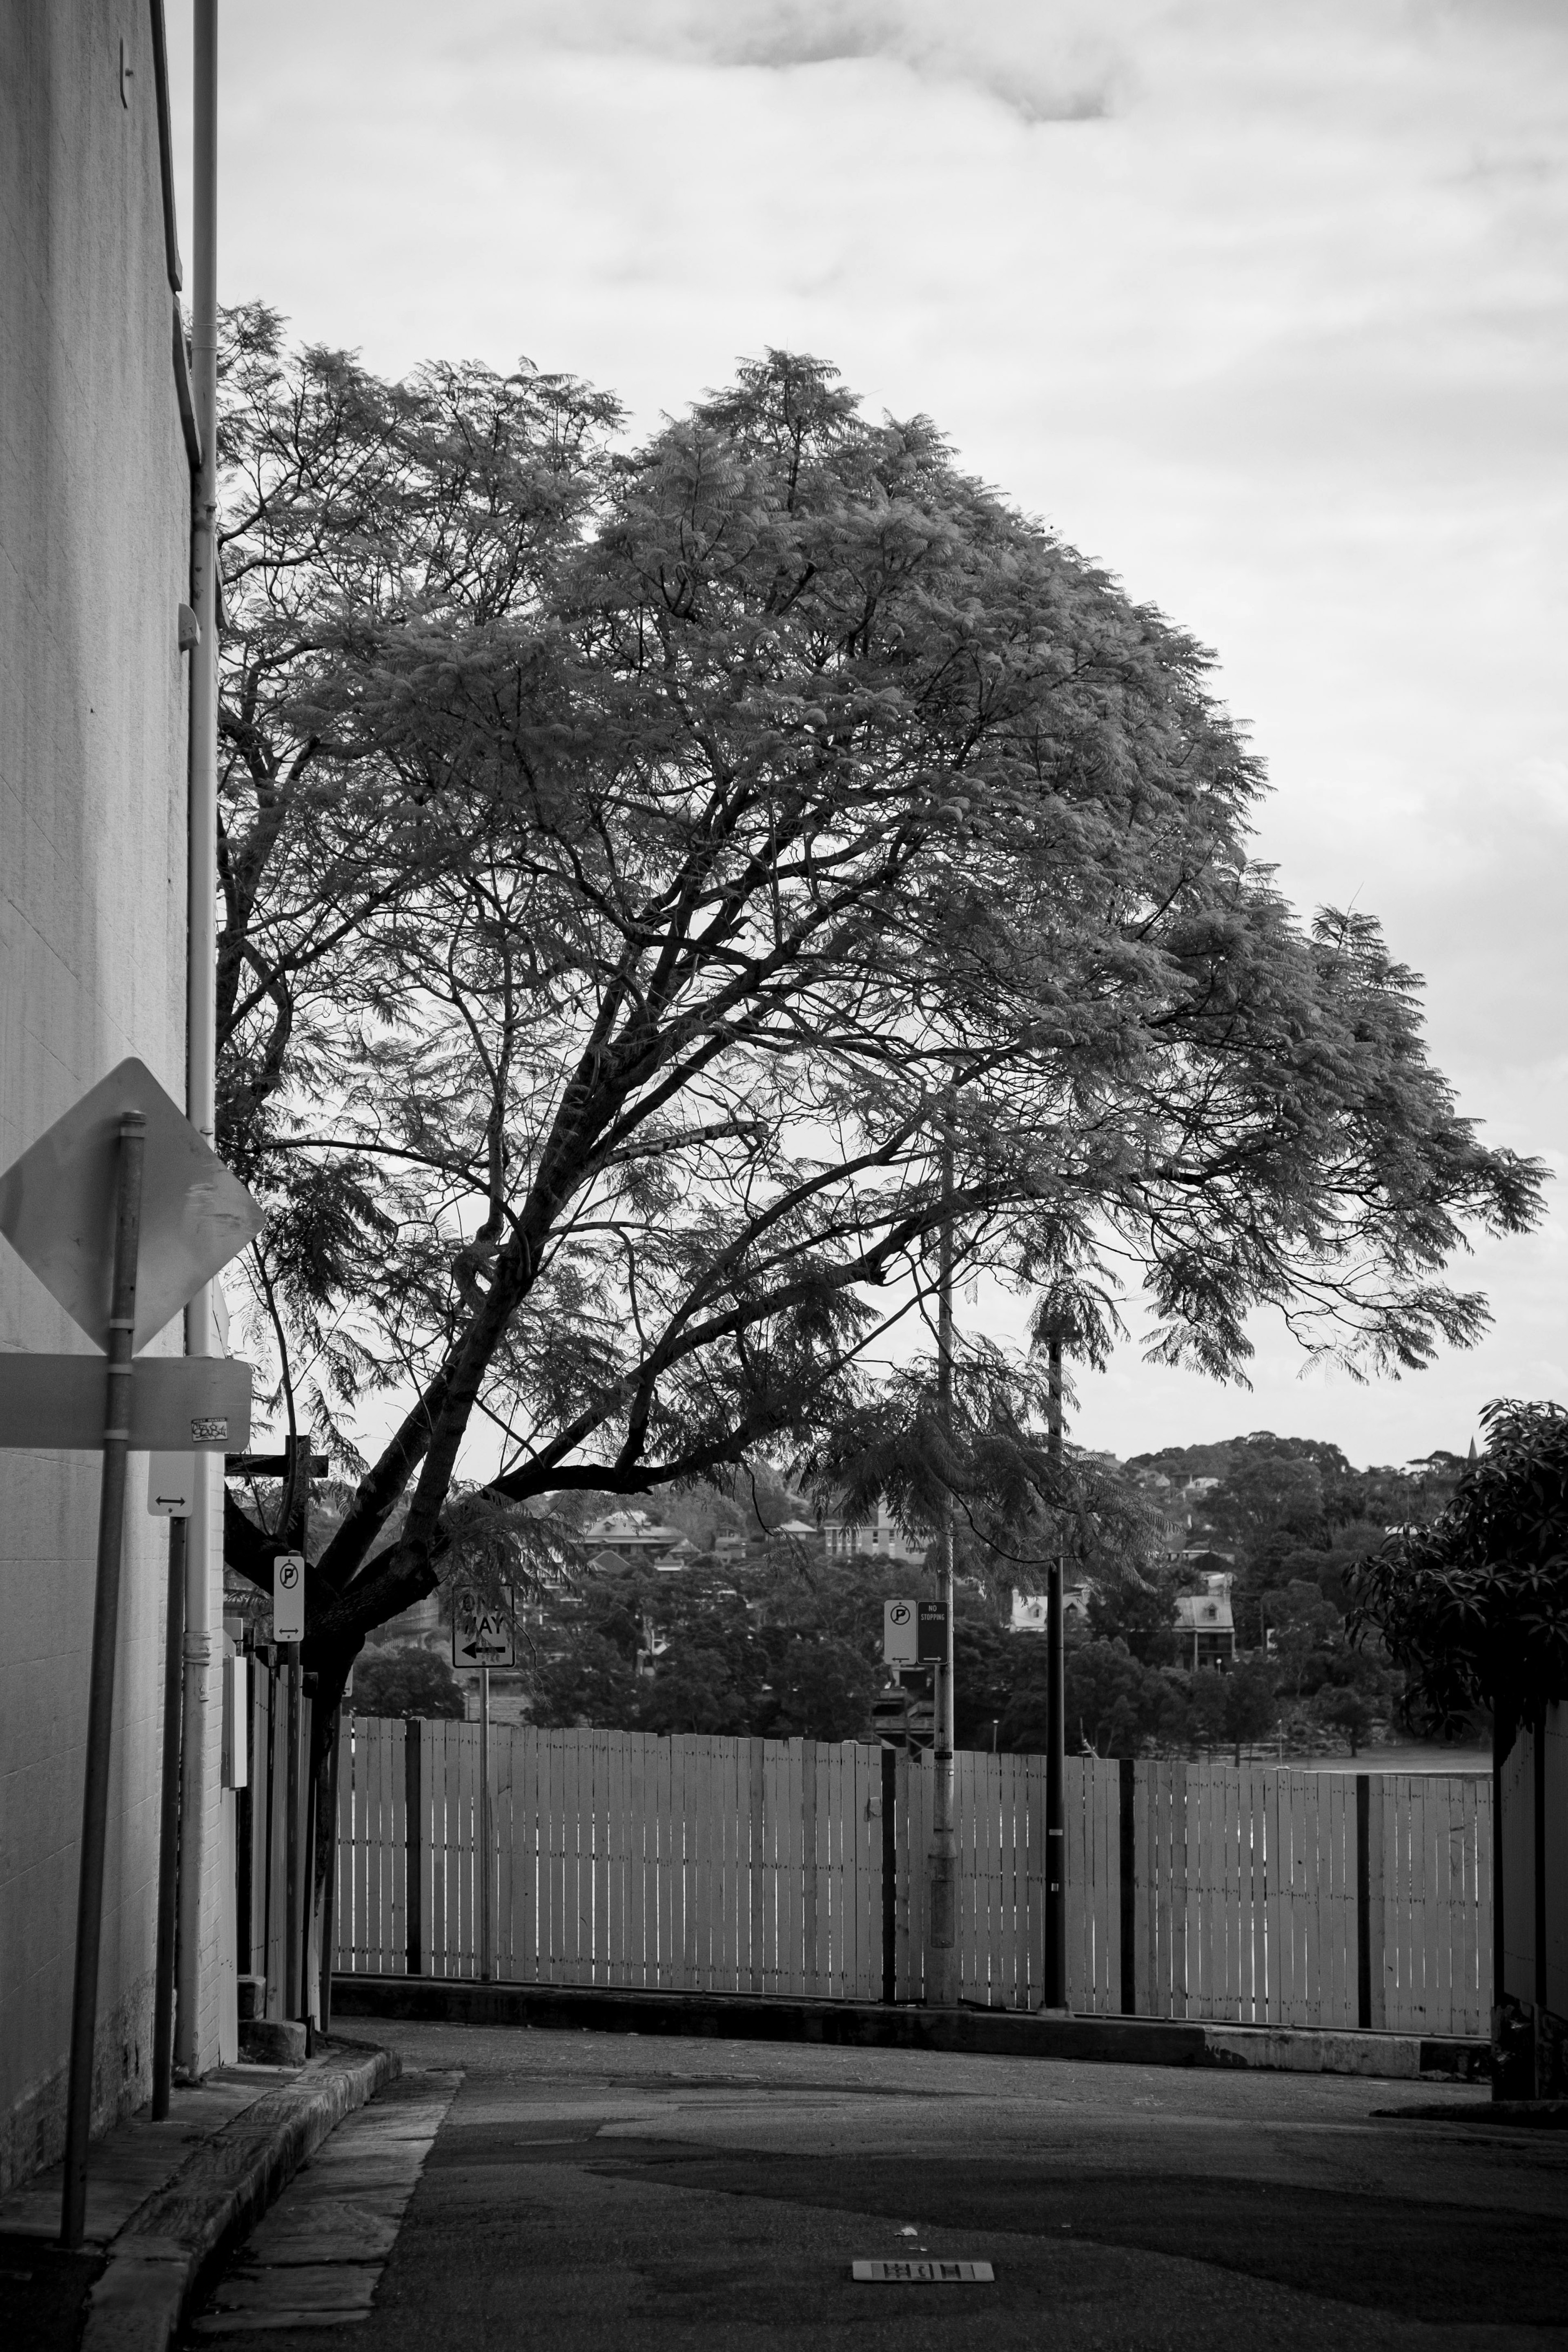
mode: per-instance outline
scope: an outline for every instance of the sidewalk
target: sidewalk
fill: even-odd
[[[1490,2070],[1490,2046],[1484,2042],[1396,2033],[1249,2027],[1116,2016],[1061,2016],[967,2006],[953,2010],[772,1996],[749,1996],[351,1974],[333,1977],[333,2015],[342,2019],[395,2019],[469,2025],[528,2026],[957,2053],[1176,2067],[1214,2067],[1353,2074],[1403,2080],[1476,2080]]]
[[[165,2352],[201,2279],[226,2245],[248,2229],[340,2120],[401,2071],[395,2053],[365,2044],[336,2040],[301,2068],[246,2065],[219,2070],[196,2089],[175,2090],[169,2120],[155,2125],[145,2109],[92,2143],[85,2245],[79,2253],[63,2254],[57,2246],[62,2175],[57,2165],[0,2200],[0,2341],[40,2352]]]

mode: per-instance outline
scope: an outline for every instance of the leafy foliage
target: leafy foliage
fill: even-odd
[[[1208,689],[1203,649],[959,470],[927,421],[868,423],[828,367],[776,352],[627,457],[609,452],[614,405],[565,380],[440,367],[387,387],[338,354],[287,355],[275,318],[256,310],[232,320],[225,394],[225,810],[221,971],[225,1143],[270,1205],[256,1275],[283,1405],[321,1422],[395,1391],[395,1422],[317,1564],[308,1654],[324,1674],[439,1576],[461,1451],[477,1426],[501,1433],[497,1499],[706,1479],[770,1446],[827,1458],[858,1417],[876,1441],[885,1336],[930,1298],[936,1233],[953,1212],[960,1256],[1030,1293],[1092,1298],[1106,1267],[1144,1286],[1159,1358],[1239,1370],[1252,1307],[1279,1305],[1307,1347],[1397,1370],[1481,1328],[1484,1307],[1438,1279],[1468,1222],[1514,1231],[1534,1217],[1538,1171],[1479,1145],[1422,1053],[1415,983],[1365,917],[1326,914],[1303,931],[1245,846],[1260,769]],[[969,1468],[986,1496],[1027,1467],[1030,1370],[978,1350]],[[236,1567],[265,1575],[267,1553],[231,1523]]]
[[[1375,1629],[1408,1677],[1407,1705],[1417,1718],[1440,1733],[1458,1728],[1478,1710],[1495,1706],[1518,1713],[1568,1694],[1568,1412],[1557,1404],[1500,1401],[1485,1408],[1486,1451],[1463,1470],[1456,1496],[1430,1527],[1402,1530],[1358,1567],[1353,1578],[1352,1630],[1360,1635]]]
[[[463,1694],[445,1659],[423,1648],[411,1647],[367,1652],[356,1667],[353,1697],[354,1711],[366,1716],[463,1719],[465,1710]]]

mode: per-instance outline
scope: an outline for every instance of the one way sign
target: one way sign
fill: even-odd
[[[455,1595],[453,1620],[453,1664],[458,1668],[509,1668],[515,1664],[514,1633],[511,1617],[512,1597],[508,1590],[507,1614],[498,1612],[476,1591],[460,1589]]]

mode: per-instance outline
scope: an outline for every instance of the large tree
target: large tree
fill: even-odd
[[[1207,686],[1207,657],[1193,641],[960,470],[929,423],[866,420],[828,367],[775,353],[630,454],[605,460],[608,405],[559,381],[439,370],[393,390],[321,353],[288,359],[271,323],[250,313],[248,365],[229,377],[227,498],[249,499],[226,541],[225,1096],[246,1169],[274,1212],[256,1266],[290,1392],[313,1357],[327,1407],[381,1387],[387,1430],[315,1568],[306,1652],[329,1706],[363,1636],[435,1581],[465,1447],[487,1435],[492,1503],[707,1477],[759,1448],[810,1447],[867,1404],[894,1326],[923,1311],[942,1223],[955,1220],[960,1264],[1036,1291],[1098,1268],[1144,1286],[1156,1355],[1226,1374],[1245,1362],[1249,1313],[1277,1305],[1308,1347],[1397,1370],[1481,1328],[1484,1306],[1440,1279],[1466,1224],[1516,1231],[1535,1214],[1538,1171],[1479,1143],[1422,1051],[1415,982],[1364,916],[1323,915],[1303,930],[1246,845],[1261,772]],[[291,419],[317,401],[326,488],[298,488]],[[265,1580],[274,1541],[234,1508],[230,1563]],[[977,1397],[1006,1386],[1001,1350],[972,1352]],[[351,457],[340,491],[331,472],[337,416]]]

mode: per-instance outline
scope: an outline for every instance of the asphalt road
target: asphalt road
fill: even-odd
[[[571,2352],[1155,2352],[1267,2346],[1568,2351],[1568,2135],[1490,2125],[1484,2093],[1323,2076],[1250,2074],[570,2032],[387,2023],[406,2074],[365,2116],[366,2199],[379,2182],[380,2211],[356,2225],[351,2186],[360,2168],[348,2125],[334,2136],[331,2180],[305,2171],[264,2225],[278,2246],[307,2245],[320,2310],[303,2269],[266,2284],[266,2260],[243,2253],[199,2326],[203,2338],[319,2352],[335,2316],[366,2352],[507,2352],[524,2347]],[[989,2261],[994,2284],[854,2284],[854,2259]],[[408,2151],[392,2210],[389,2133]],[[1375,2112],[1438,2105],[1442,2120]]]

